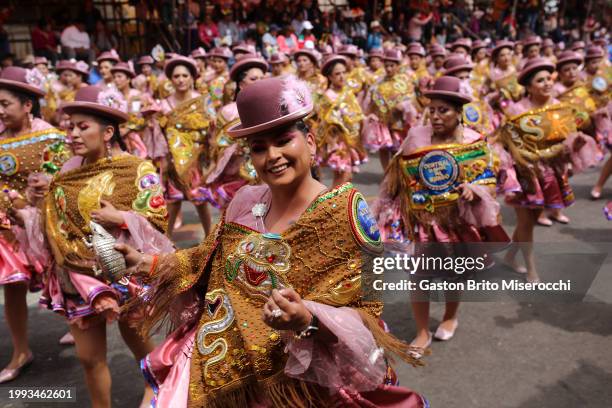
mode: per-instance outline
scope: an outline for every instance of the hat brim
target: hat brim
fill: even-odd
[[[491,54],[494,60],[496,58],[498,53],[505,48],[510,49],[508,50],[514,51],[514,44],[505,44],[498,46],[494,47]]]
[[[19,81],[15,81],[6,79],[0,79],[0,88],[6,88],[20,92],[24,92],[30,95],[39,97],[43,97],[46,93],[46,92],[36,87]]]
[[[313,109],[313,105],[309,105],[294,112],[271,121],[256,125],[251,127],[243,128],[241,122],[227,130],[228,135],[233,138],[245,138],[250,136],[259,135],[265,132],[271,131],[271,130],[285,127],[304,118],[311,113]]]
[[[346,66],[347,62],[346,57],[343,55],[340,55],[332,57],[325,61],[321,68],[321,74],[322,72],[325,76],[326,74],[326,69],[331,65],[338,62],[342,63]]]
[[[129,70],[122,68],[113,68],[109,71],[114,74],[114,73],[119,72],[125,73],[131,79],[133,79],[136,75],[135,73]]]
[[[73,67],[59,67],[55,70],[58,74],[66,70],[69,70],[82,75],[89,76],[89,72],[87,72],[77,69]]]
[[[173,58],[167,62],[164,68],[164,73],[168,79],[172,77],[172,72],[176,66],[181,65],[187,67],[191,74],[194,79],[198,77],[198,73],[196,65],[189,61],[182,59],[177,58]]]
[[[120,123],[126,122],[128,118],[127,114],[116,109],[99,104],[90,102],[70,102],[60,106],[60,109],[65,113],[69,115],[76,113],[81,113],[90,114],[96,116],[101,116]]]
[[[578,65],[582,64],[582,58],[570,57],[572,58],[566,58],[558,60],[556,64],[556,69],[559,70],[561,66],[562,66],[569,63],[575,63]]]
[[[265,74],[268,69],[268,64],[264,61],[258,58],[248,59],[244,59],[238,62],[234,65],[230,71],[230,79],[233,81],[237,81],[237,78],[240,72],[254,68],[260,68]]]
[[[586,55],[585,55],[584,59],[585,61],[593,59],[604,58],[604,53],[602,53],[595,55],[596,54]]]
[[[430,99],[440,99],[444,100],[458,103],[463,105],[472,101],[472,98],[464,95],[457,92],[436,90],[430,90],[423,93],[424,96]]]
[[[117,63],[121,60],[115,57],[102,57],[104,58],[100,58],[96,59],[96,62],[100,63],[104,61],[110,61],[116,64]]]
[[[293,53],[293,58],[296,59],[301,55],[307,56],[313,63],[314,65],[318,67],[319,66],[319,62],[315,55],[313,53],[306,51],[302,50],[298,50]]]
[[[546,70],[551,73],[555,70],[555,66],[551,63],[541,63],[528,68],[523,70],[518,76],[517,80],[520,85],[526,86],[526,79],[530,77],[532,73],[542,70]]]
[[[403,61],[402,60],[398,58],[388,57],[382,57],[383,61],[387,61],[394,62],[399,64]]]
[[[450,68],[444,71],[443,75],[451,75],[457,72],[464,71],[472,71],[474,67],[473,65],[468,63],[469,64],[465,64]]]

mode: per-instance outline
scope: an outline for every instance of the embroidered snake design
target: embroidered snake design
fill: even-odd
[[[541,128],[537,126],[542,120],[541,116],[535,115],[528,115],[520,119],[519,124],[521,129],[525,134],[522,139],[524,143],[528,146],[530,151],[535,152],[538,150],[537,147],[538,142],[544,139],[544,132]]]
[[[227,342],[224,338],[218,338],[207,345],[206,342],[206,335],[214,333],[220,333],[226,330],[234,321],[234,312],[229,298],[223,289],[216,289],[206,294],[206,310],[209,315],[214,318],[218,313],[220,309],[225,309],[225,315],[218,319],[203,324],[198,332],[196,342],[199,351],[204,357],[212,354],[215,350],[220,349],[220,352],[215,356],[209,358],[204,366],[204,375],[206,376],[210,366],[224,359],[226,355],[228,347]]]

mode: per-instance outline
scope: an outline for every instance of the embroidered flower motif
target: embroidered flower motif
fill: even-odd
[[[267,209],[267,205],[263,203],[256,203],[252,208],[252,212],[253,216],[257,217],[261,217],[265,216]]]
[[[101,91],[98,95],[98,103],[99,103],[105,106],[119,110],[127,114],[127,103],[121,94],[113,87],[108,87]]]
[[[26,80],[28,84],[36,87],[44,91],[45,76],[36,69],[26,69]]]

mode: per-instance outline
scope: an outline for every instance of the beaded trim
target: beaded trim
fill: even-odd
[[[27,134],[27,135],[11,138],[2,140],[0,143],[0,149],[9,150],[24,146],[41,142],[48,140],[53,140],[64,139],[65,135],[54,128],[53,128],[43,130]]]
[[[306,211],[309,212],[313,211],[319,204],[327,200],[335,197],[348,190],[354,188],[352,183],[348,182],[320,196],[308,207]]]

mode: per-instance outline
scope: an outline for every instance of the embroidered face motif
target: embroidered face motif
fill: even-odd
[[[252,233],[238,244],[234,254],[230,255],[226,264],[226,279],[231,282],[235,282],[253,295],[266,299],[274,289],[282,288],[287,286],[285,275],[290,267],[290,248],[277,234],[266,234]]]

